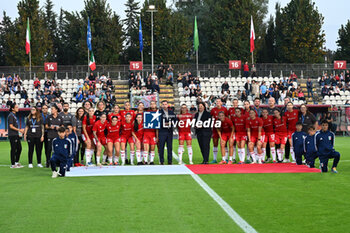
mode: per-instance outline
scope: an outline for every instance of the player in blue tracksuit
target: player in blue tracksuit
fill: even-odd
[[[58,137],[53,139],[52,144],[52,148],[53,154],[50,160],[52,172],[52,178],[56,178],[58,175],[61,176],[65,176],[65,171],[67,164],[67,160],[72,150],[72,144],[70,140],[66,136],[65,128],[63,127],[59,127],[58,132]],[[59,173],[57,172],[56,167],[58,164],[60,168]]]
[[[68,123],[66,126],[66,134],[67,138],[71,140],[72,146],[72,150],[68,158],[67,165],[67,170],[65,171],[70,171],[71,166],[72,167],[74,159],[75,154],[78,149],[78,138],[76,134],[74,133],[73,128],[71,123]]]
[[[328,170],[328,160],[333,157],[333,163],[331,171],[334,173],[337,173],[336,167],[340,159],[340,153],[336,151],[335,152],[334,146],[335,136],[333,132],[329,131],[329,123],[327,120],[323,120],[325,121],[322,121],[321,130],[316,133],[315,138],[316,142],[317,154],[318,155],[320,160],[320,164],[322,172],[327,172]]]
[[[314,168],[315,159],[316,159],[318,155],[317,154],[316,142],[315,137],[316,131],[314,126],[309,126],[308,129],[308,134],[305,139],[304,142],[304,150],[306,159],[306,163],[310,168]]]
[[[298,165],[302,165],[302,155],[304,155],[304,140],[307,135],[303,130],[302,132],[302,122],[297,122],[296,125],[296,130],[292,135],[292,143],[294,150],[296,160],[296,164]]]

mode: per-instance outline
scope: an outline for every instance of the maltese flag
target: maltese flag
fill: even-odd
[[[250,50],[251,54],[253,52],[255,48],[254,44],[255,36],[255,32],[254,30],[253,19],[251,15],[251,23],[250,38]]]

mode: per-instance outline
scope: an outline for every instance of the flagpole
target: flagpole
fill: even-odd
[[[253,60],[254,60],[253,50],[252,53],[252,66],[254,64]]]
[[[87,49],[88,51],[88,74],[89,76],[90,68],[89,64],[90,62],[90,56],[89,49]]]
[[[199,74],[198,67],[198,48],[196,51],[196,64],[197,76],[197,78]]]
[[[143,67],[143,50],[141,51],[141,55],[142,69],[142,78],[144,78]]]
[[[32,79],[31,68],[31,50],[29,53],[29,69],[30,77],[30,81]]]

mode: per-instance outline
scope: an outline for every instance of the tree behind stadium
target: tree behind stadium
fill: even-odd
[[[323,47],[325,40],[325,35],[322,29],[323,21],[323,16],[319,13],[315,3],[310,0],[291,0],[286,7],[281,9],[277,3],[276,8],[276,18],[275,20],[276,24],[275,28],[276,40],[276,59],[278,62],[299,63],[318,63],[323,61],[323,56],[325,53]]]
[[[348,62],[350,62],[350,21],[349,19],[345,25],[341,25],[341,27],[338,32],[338,38],[337,42],[338,48],[335,55],[335,59],[340,60],[345,60]]]

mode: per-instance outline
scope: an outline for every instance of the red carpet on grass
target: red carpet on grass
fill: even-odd
[[[277,163],[275,164],[271,163],[266,164],[244,164],[222,165],[186,165],[193,173],[198,174],[220,174],[243,173],[319,173],[321,169],[310,168],[305,165],[298,165],[291,163]]]

